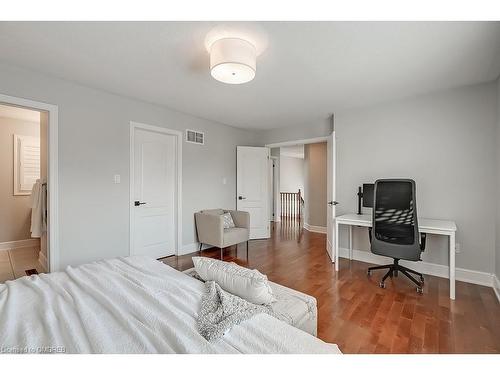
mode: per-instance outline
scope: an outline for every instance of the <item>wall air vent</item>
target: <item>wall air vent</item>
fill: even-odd
[[[200,145],[204,145],[204,133],[202,132],[187,129],[186,132],[186,142],[191,143],[199,144]]]

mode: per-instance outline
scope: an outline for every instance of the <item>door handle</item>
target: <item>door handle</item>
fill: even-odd
[[[333,206],[337,205],[340,203],[336,201],[330,201],[329,200],[328,205]]]
[[[145,205],[147,203],[145,202],[135,201],[134,203],[134,207],[135,206]]]
[[[239,200],[243,200],[247,198],[246,197],[240,196],[238,198]]]

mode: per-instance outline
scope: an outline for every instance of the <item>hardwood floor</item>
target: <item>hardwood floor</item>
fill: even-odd
[[[379,288],[378,283],[384,271],[374,271],[369,279],[366,273],[368,263],[340,259],[340,270],[337,274],[325,250],[325,235],[301,230],[292,222],[274,226],[271,239],[250,241],[248,261],[246,257],[246,246],[225,248],[224,260],[233,261],[241,265],[257,269],[268,276],[270,280],[314,296],[318,302],[318,337],[328,342],[336,343],[344,353],[500,353],[500,306],[492,288],[460,282],[456,284],[456,301],[450,301],[448,280],[426,275],[423,295],[417,294],[413,285],[403,277],[386,280],[386,289]],[[198,254],[194,253],[185,256],[164,258],[164,262],[181,271],[192,267],[191,257]],[[203,250],[202,255],[219,259],[220,253],[218,249]]]

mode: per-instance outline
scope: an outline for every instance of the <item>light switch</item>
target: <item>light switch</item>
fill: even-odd
[[[121,176],[119,174],[115,174],[114,177],[114,182],[115,184],[119,184],[121,181]]]
[[[227,179],[224,177],[222,180],[223,185],[226,185],[227,183]]]

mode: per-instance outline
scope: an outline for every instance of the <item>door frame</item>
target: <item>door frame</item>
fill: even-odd
[[[331,259],[332,263],[335,263],[336,270],[338,270],[338,264],[335,260],[338,253],[338,246],[339,242],[337,237],[336,224],[336,203],[331,204],[333,205],[328,204],[327,213],[327,236],[326,240],[327,244],[327,252]],[[327,200],[335,202],[337,198],[336,190],[336,173],[337,169],[336,160],[337,160],[336,155],[337,150],[336,141],[336,133],[334,129],[329,137],[331,151],[328,151],[328,143],[327,146],[327,154],[331,152],[331,162],[327,167],[328,169],[327,174]],[[333,216],[329,219],[328,217],[330,213],[329,210],[332,210]],[[333,190],[333,196],[328,197],[328,196]],[[331,182],[328,178],[328,175],[330,175]],[[331,225],[330,227],[328,226],[329,220]],[[331,189],[328,189],[329,184]],[[330,248],[331,254],[328,250]]]
[[[288,141],[281,142],[268,144],[265,144],[265,147],[272,148],[276,148],[289,146],[302,145],[308,144],[319,143],[327,142],[329,136],[320,136],[322,137],[317,137],[313,138],[303,139]]]
[[[313,138],[299,139],[295,141],[277,142],[279,143],[270,143],[263,146],[271,148],[290,146],[301,145],[305,145],[309,144],[316,143],[328,142],[329,138],[333,136],[333,140],[334,144],[333,147],[331,160],[327,160],[327,167],[332,168],[335,172],[334,176],[332,172],[332,188],[335,196],[336,195],[337,185],[337,154],[336,135],[335,128],[333,128],[332,133],[326,136]],[[336,252],[337,251],[335,244],[337,243],[335,239],[333,239],[333,243],[331,244],[332,252],[332,262],[334,261]],[[333,231],[335,234],[335,220],[333,220]],[[326,246],[326,250],[328,254],[328,240]],[[327,223],[327,232],[328,230],[328,221]],[[328,233],[327,236],[328,239]]]
[[[330,136],[322,136],[320,137],[294,140],[268,144],[265,144],[264,147],[268,147],[269,149],[290,146],[311,144],[327,142]],[[274,157],[278,163],[278,172],[277,183],[278,191],[274,197],[274,192],[272,192],[274,201],[276,205],[274,213],[275,215],[275,221],[281,222],[280,191],[280,174],[279,157]],[[335,159],[333,162],[336,163]]]
[[[270,221],[277,222],[281,222],[281,208],[279,203],[280,199],[280,168],[279,157],[275,156],[271,156],[270,159],[271,159],[270,168],[272,172],[271,192],[273,212],[274,216],[270,218]]]
[[[59,201],[58,168],[58,106],[51,104],[3,94],[0,94],[0,103],[13,106],[22,107],[38,111],[49,112],[48,133],[48,159],[47,172],[48,176],[47,180],[48,200],[47,241],[47,272],[51,272],[58,271],[60,267],[59,226]]]
[[[176,224],[175,255],[179,255],[182,250],[182,154],[183,132],[163,127],[155,126],[133,121],[130,121],[130,158],[129,181],[129,255],[132,255],[134,239],[134,228],[133,224],[134,214],[134,157],[134,139],[135,130],[138,129],[176,136],[177,151],[176,178],[177,181],[175,192],[176,197],[175,201],[177,215],[175,215]]]

